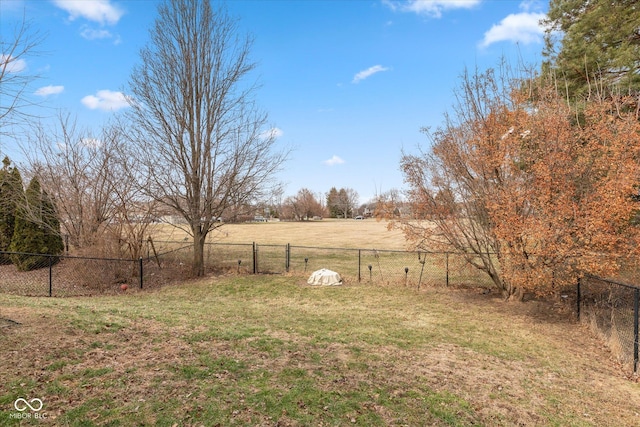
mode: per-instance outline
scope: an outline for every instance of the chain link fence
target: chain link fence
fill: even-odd
[[[579,280],[577,287],[577,311],[580,321],[585,323],[608,344],[612,351],[625,366],[632,367],[634,372],[638,371],[639,355],[639,336],[638,325],[640,288],[632,285],[608,279],[588,276]]]
[[[141,260],[135,260],[69,256],[63,255],[54,256],[41,254],[10,252],[0,252],[3,259],[12,258],[29,259],[29,270],[21,271],[16,265],[4,263],[0,267],[0,292],[32,296],[76,296],[113,293],[123,290],[123,285],[134,290],[142,285],[141,268]]]
[[[290,246],[288,251],[289,271],[294,274],[308,274],[324,267],[338,272],[347,283],[366,283],[390,285],[400,285],[419,288],[423,286],[438,285],[474,285],[487,286],[491,285],[487,277],[468,263],[462,255],[440,252],[420,252],[389,250],[361,249],[323,248],[298,246]]]
[[[339,272],[345,283],[365,283],[414,287],[441,285],[461,285],[492,286],[486,276],[472,266],[461,256],[448,253],[436,253],[367,249],[325,248],[287,245],[207,243],[204,249],[204,265],[206,274],[288,274],[307,278],[313,271],[324,268]],[[0,292],[36,296],[72,296],[116,293],[128,290],[155,288],[190,277],[193,258],[193,246],[190,242],[154,241],[147,244],[142,258],[136,260],[62,255],[56,256],[2,252],[0,259],[8,260],[13,256],[29,256],[36,260],[29,271],[21,271],[13,264],[0,264]]]
[[[306,277],[316,270],[325,268],[338,272],[346,283],[366,283],[417,287],[433,285],[471,285],[491,287],[489,278],[470,264],[462,255],[440,252],[420,252],[389,250],[336,248],[301,246],[292,245],[207,243],[204,250],[205,271],[214,273],[233,272],[244,274],[288,274]],[[158,266],[179,262],[190,264],[194,253],[191,245],[184,246],[183,242],[157,241],[153,252],[147,250],[147,258],[155,259]]]

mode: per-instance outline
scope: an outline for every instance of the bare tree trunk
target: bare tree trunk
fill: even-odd
[[[194,277],[204,276],[205,272],[204,259],[204,248],[206,237],[202,232],[200,225],[197,225],[193,230],[194,239],[193,240],[193,256],[192,273]]]

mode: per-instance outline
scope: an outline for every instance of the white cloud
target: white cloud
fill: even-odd
[[[81,99],[82,104],[91,109],[97,109],[105,111],[116,111],[120,109],[128,107],[129,105],[127,96],[120,92],[116,92],[108,90],[100,90],[94,95],[88,95]]]
[[[332,166],[345,163],[345,162],[343,159],[336,155],[333,155],[330,159],[323,161],[324,164],[328,166]]]
[[[116,24],[123,15],[124,11],[116,5],[112,4],[110,0],[54,0],[55,5],[69,13],[69,19],[73,21],[79,17],[102,24],[107,24],[112,25]]]
[[[64,86],[58,85],[56,86],[51,85],[43,87],[37,89],[34,94],[40,96],[45,97],[61,93],[64,91]]]
[[[108,38],[112,38],[114,37],[110,31],[103,29],[93,29],[88,26],[84,25],[81,28],[80,35],[84,38],[88,40],[103,39]]]
[[[543,13],[525,12],[521,12],[516,14],[511,14],[501,20],[499,24],[495,24],[484,34],[484,38],[480,44],[481,47],[487,47],[494,43],[505,41],[527,44],[532,43],[540,43],[544,34],[544,28],[540,21],[547,16]]]
[[[279,128],[275,127],[261,133],[260,137],[262,138],[260,139],[277,139],[283,136],[284,132]]]
[[[13,56],[4,54],[0,54],[0,69],[4,69],[5,73],[18,73],[26,69],[26,61],[22,59],[17,59]]]
[[[479,4],[482,0],[410,0],[406,1],[388,0],[383,0],[383,3],[393,10],[403,12],[410,12],[435,18],[440,18],[443,12],[445,11],[457,9],[469,9],[474,7]]]
[[[365,79],[376,73],[381,72],[387,71],[390,69],[389,68],[381,66],[382,65],[375,65],[365,70],[361,71],[356,74],[355,75],[352,81],[352,83],[356,84]]]

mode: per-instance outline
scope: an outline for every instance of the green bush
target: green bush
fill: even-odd
[[[59,261],[58,255],[64,250],[63,242],[59,232],[60,226],[55,208],[47,193],[41,189],[38,179],[34,177],[31,181],[26,191],[25,203],[19,203],[16,211],[15,226],[10,251],[31,254],[46,254],[55,256],[51,261],[55,263]],[[38,255],[12,254],[11,259],[19,270],[27,271],[48,266],[50,257]]]
[[[11,243],[14,231],[16,211],[18,202],[23,198],[24,194],[22,179],[18,170],[16,167],[11,167],[11,162],[8,157],[4,157],[3,166],[0,170],[0,251],[8,251]],[[12,262],[9,256],[5,254],[0,254],[0,264],[8,264]]]

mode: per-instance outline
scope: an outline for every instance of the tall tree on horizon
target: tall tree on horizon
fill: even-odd
[[[351,188],[341,188],[338,190],[334,186],[327,194],[327,207],[329,210],[331,217],[338,218],[346,218],[353,215],[354,210],[357,209],[359,197],[358,192]]]

